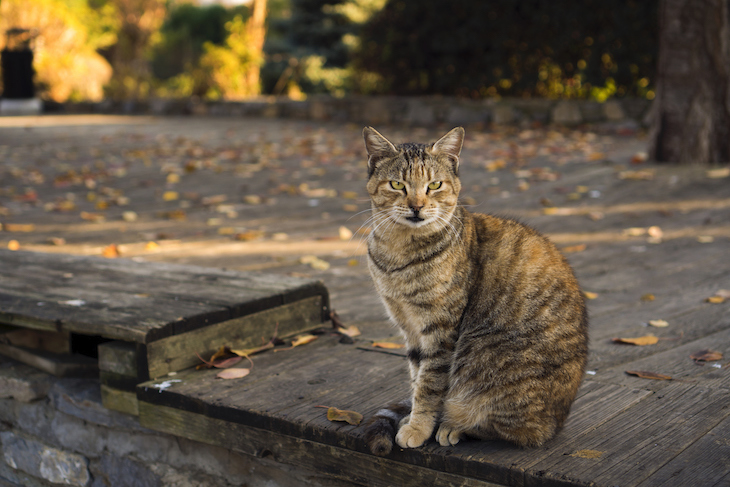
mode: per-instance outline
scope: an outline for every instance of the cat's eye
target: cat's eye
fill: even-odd
[[[442,185],[442,182],[438,181],[436,181],[428,184],[428,189],[431,190],[435,190],[439,189]]]
[[[403,190],[405,186],[404,183],[403,183],[399,181],[390,181],[390,186],[394,189],[399,190]]]

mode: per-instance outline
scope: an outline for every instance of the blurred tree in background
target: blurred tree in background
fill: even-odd
[[[224,98],[242,98],[264,93],[301,97],[308,93],[329,93],[339,97],[348,93],[421,95],[432,94],[478,98],[500,96],[606,99],[613,96],[638,96],[653,99],[657,56],[658,0],[581,1],[495,0],[428,1],[407,0],[252,0],[240,7],[200,6],[191,0],[2,0],[0,26],[36,29],[39,33],[36,52],[37,79],[44,97],[60,101],[67,99],[97,99],[103,94],[114,99],[136,99],[150,96]]]
[[[360,69],[377,73],[383,77],[380,92],[402,94],[449,94],[467,97],[504,96],[534,96],[554,98],[589,97],[604,100],[610,96],[636,95],[651,98],[650,87],[655,73],[658,0],[619,0],[612,2],[596,0],[571,1],[505,0],[451,2],[447,0],[389,0],[386,6],[364,28],[361,34],[362,45],[355,60]]]
[[[116,43],[116,35],[107,19],[108,10],[91,8],[85,0],[3,0],[0,4],[0,49],[5,47],[5,31],[14,27],[33,29],[35,35],[34,64],[37,86],[47,99],[56,101],[75,100],[100,100],[104,96],[103,87],[111,80],[112,67],[97,51]]]

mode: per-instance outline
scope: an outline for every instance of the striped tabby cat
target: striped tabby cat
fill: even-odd
[[[582,293],[570,267],[554,245],[536,231],[517,222],[488,215],[470,213],[457,203],[461,186],[458,173],[464,130],[457,127],[431,145],[407,143],[396,146],[369,126],[363,132],[369,159],[367,189],[371,198],[373,229],[368,238],[369,268],[377,290],[391,318],[405,337],[413,398],[377,412],[365,427],[365,438],[372,453],[386,456],[391,450],[394,439],[401,448],[419,447],[433,435],[442,446],[454,445],[467,436],[482,439],[504,439],[522,446],[539,446],[554,436],[565,420],[584,373],[587,355],[587,316]]]

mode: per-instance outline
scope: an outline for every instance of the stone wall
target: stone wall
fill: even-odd
[[[135,101],[68,104],[59,108],[69,113],[112,113],[174,115],[188,114],[222,116],[246,116],[290,118],[324,121],[328,120],[376,125],[393,124],[403,124],[416,126],[489,124],[504,125],[558,124],[572,126],[584,124],[599,124],[626,125],[635,128],[645,125],[651,103],[647,100],[635,98],[609,100],[603,103],[587,100],[506,99],[469,100],[447,97],[352,96],[341,98],[326,96],[312,96],[302,101],[272,97],[240,102],[204,102],[191,99],[182,100],[158,99],[143,102]]]
[[[200,487],[259,486],[263,487],[320,485],[343,487],[352,485],[324,477],[320,474],[276,462],[269,458],[258,458],[233,451],[155,432],[140,426],[136,417],[108,410],[101,405],[99,381],[86,379],[59,379],[0,356],[0,486],[45,487],[59,485],[86,487],[148,487],[161,486]]]

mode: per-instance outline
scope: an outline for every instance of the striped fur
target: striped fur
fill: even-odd
[[[469,212],[457,204],[461,184],[458,177],[459,159],[464,130],[458,127],[432,145],[404,144],[396,146],[369,126],[363,131],[369,158],[367,187],[372,203],[372,231],[368,238],[369,268],[376,288],[389,315],[405,337],[412,389],[412,409],[407,417],[403,406],[379,411],[366,426],[366,440],[373,454],[389,454],[393,440],[402,448],[419,447],[435,433],[440,445],[454,445],[465,437],[508,440],[521,446],[539,446],[551,438],[565,421],[583,375],[587,356],[587,317],[583,296],[570,266],[551,242],[534,230],[515,221]],[[406,416],[398,425],[394,418]]]

